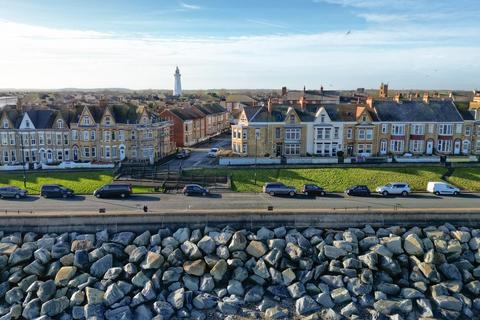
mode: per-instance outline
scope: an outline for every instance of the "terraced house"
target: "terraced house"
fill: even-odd
[[[245,156],[294,157],[314,156],[321,157],[336,157],[340,152],[347,157],[371,157],[393,155],[399,156],[408,153],[414,155],[467,155],[479,153],[478,142],[474,130],[478,124],[473,111],[459,111],[452,100],[431,99],[427,94],[421,99],[404,99],[399,94],[393,99],[382,98],[378,99],[369,98],[365,104],[308,104],[302,99],[296,104],[290,105],[274,104],[270,100],[267,106],[245,108],[239,119],[239,123],[232,126],[232,149],[234,153]],[[476,129],[478,136],[480,129]]]
[[[122,105],[104,107],[90,106],[75,110],[32,109],[26,112],[20,112],[13,108],[4,109],[1,114],[0,143],[1,164],[36,163],[50,164],[65,161],[85,161],[114,162],[126,160],[141,161],[154,161],[162,158],[174,152],[175,146],[171,136],[172,123],[163,121],[143,108]]]

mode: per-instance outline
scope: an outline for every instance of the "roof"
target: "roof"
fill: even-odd
[[[116,123],[133,124],[137,123],[138,121],[138,117],[141,116],[141,112],[140,114],[137,113],[137,109],[135,106],[115,105],[110,107],[109,108],[109,109],[112,114],[114,118]]]
[[[205,116],[201,112],[192,108],[173,108],[167,110],[169,111],[178,117],[183,120],[192,120],[202,118]]]
[[[474,112],[471,110],[462,110],[458,109],[458,111],[460,114],[463,120],[468,121],[474,121],[475,119]]]
[[[217,114],[226,112],[226,111],[223,107],[218,104],[206,104],[204,105],[194,106],[198,109],[203,113],[207,115],[212,114]]]
[[[390,100],[374,100],[373,105],[381,121],[394,122],[462,122],[463,120],[460,114],[452,101],[448,100],[436,100],[430,99],[429,103],[424,103],[423,101],[415,100],[412,101],[408,100],[401,101],[400,103]]]
[[[239,94],[231,94],[233,95],[228,95],[226,98],[226,102],[237,102],[252,103],[256,101],[256,100],[251,97],[247,95]]]
[[[55,119],[58,115],[58,111],[49,109],[34,109],[27,111],[28,116],[36,129],[44,129],[51,128]]]

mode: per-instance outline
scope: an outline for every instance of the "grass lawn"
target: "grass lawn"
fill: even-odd
[[[480,167],[473,167],[471,168],[455,168],[452,175],[447,179],[449,182],[465,190],[470,191],[480,191]]]
[[[112,181],[112,171],[82,171],[80,172],[27,172],[27,189],[30,194],[39,194],[40,189],[42,184],[59,184],[72,189],[79,194],[87,194],[91,193],[96,189],[101,186]],[[0,173],[0,185],[14,185],[23,188],[23,173],[16,172],[14,173]]]
[[[405,182],[410,184],[414,191],[425,191],[428,181],[438,181],[446,170],[444,167],[425,167],[397,168],[326,168],[304,169],[257,169],[257,185],[254,184],[254,170],[250,168],[246,169],[220,169],[195,171],[195,174],[232,175],[232,189],[239,192],[260,192],[263,184],[270,181],[278,181],[295,187],[299,190],[304,183],[315,183],[326,188],[327,191],[334,192],[342,192],[347,188],[356,184],[366,184],[369,188],[373,189],[377,186],[385,184],[389,182]]]

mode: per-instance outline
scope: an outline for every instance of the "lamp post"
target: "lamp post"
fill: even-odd
[[[26,176],[25,161],[24,145],[23,140],[24,136],[22,133],[20,137],[21,143],[22,157],[23,175],[23,180],[24,188],[26,188],[26,181],[27,177]]]
[[[254,169],[254,183],[256,186],[257,182],[257,146],[258,140],[260,133],[260,129],[256,128],[255,131],[255,152]]]

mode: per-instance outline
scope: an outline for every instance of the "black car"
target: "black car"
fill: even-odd
[[[314,184],[304,184],[302,188],[302,193],[306,196],[324,196],[326,195],[326,191],[321,187]]]
[[[186,184],[182,191],[184,195],[188,196],[193,195],[197,195],[206,196],[210,194],[209,190],[197,184],[188,184],[187,186]]]
[[[40,195],[45,198],[62,198],[73,197],[74,195],[74,191],[61,185],[57,184],[52,184],[48,185],[42,185]]]
[[[346,194],[350,196],[370,196],[371,194],[370,190],[369,189],[366,185],[358,185],[350,187],[346,190],[345,191]]]
[[[98,198],[114,198],[116,197],[125,198],[131,195],[132,193],[132,187],[128,184],[107,184],[98,189],[94,191],[93,195]]]
[[[3,186],[5,187],[0,187],[0,198],[14,198],[18,199],[23,198],[27,196],[27,190],[21,189],[17,187],[13,186]]]

